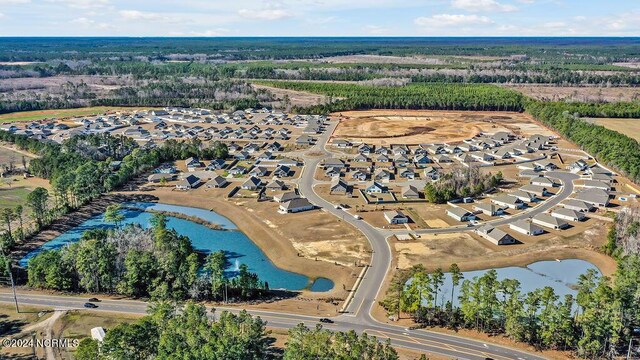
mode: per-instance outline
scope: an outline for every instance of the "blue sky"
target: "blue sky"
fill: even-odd
[[[250,0],[66,0],[0,0],[0,36],[640,36],[640,1],[636,0],[278,0],[272,1]]]

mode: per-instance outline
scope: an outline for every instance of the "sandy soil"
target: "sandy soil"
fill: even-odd
[[[600,125],[628,136],[640,142],[640,119],[628,119],[606,118],[595,118],[593,119],[585,119],[588,121],[595,124]],[[640,95],[640,89],[639,92]]]
[[[472,137],[480,132],[510,131],[516,133],[528,133],[534,130],[544,130],[535,124],[530,116],[526,114],[511,112],[476,112],[454,111],[404,110],[370,110],[368,111],[354,111],[342,112],[343,119],[334,132],[334,137],[348,139],[354,141],[377,145],[402,144],[414,144],[440,142],[456,142]]]
[[[591,102],[601,102],[634,101],[640,98],[640,88],[628,87],[576,87],[565,87],[542,85],[530,84],[514,85],[504,84],[503,86],[518,91],[527,96],[537,99],[547,101],[568,101]]]
[[[422,56],[409,56],[405,57],[399,56],[366,55],[346,55],[344,56],[337,56],[324,58],[323,60],[330,63],[366,63],[389,64],[426,64],[428,65],[445,64],[445,61],[441,59]]]

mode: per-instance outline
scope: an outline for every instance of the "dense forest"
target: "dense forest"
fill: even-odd
[[[301,112],[324,113],[349,110],[372,109],[423,109],[519,111],[523,111],[523,96],[516,92],[491,85],[471,84],[411,83],[405,86],[381,86],[331,83],[270,81],[258,83],[269,86],[327,95],[332,99],[338,99],[325,104],[296,110]]]
[[[102,345],[93,339],[87,338],[80,342],[75,355],[76,360],[100,360],[187,359],[210,360],[220,359],[271,360],[281,359],[292,360],[307,359],[330,360],[336,359],[351,360],[361,359],[394,360],[399,359],[396,352],[388,343],[380,343],[375,337],[364,334],[358,335],[354,332],[333,332],[323,329],[319,324],[315,329],[310,329],[301,324],[291,329],[288,334],[284,351],[274,345],[276,340],[266,328],[268,324],[259,317],[253,317],[243,310],[236,315],[225,311],[218,314],[215,310],[209,312],[204,306],[189,302],[182,308],[166,302],[158,302],[150,306],[149,315],[131,324],[125,323],[108,330]]]

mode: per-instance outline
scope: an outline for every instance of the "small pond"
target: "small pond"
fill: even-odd
[[[250,271],[257,273],[261,280],[268,282],[270,288],[275,289],[300,290],[309,287],[309,279],[303,275],[283,270],[275,266],[255,243],[250,240],[245,234],[238,230],[235,224],[228,219],[211,211],[181,206],[151,203],[132,203],[127,205],[142,209],[180,213],[185,215],[199,218],[222,226],[226,230],[214,230],[206,226],[184,219],[168,216],[168,227],[176,230],[179,234],[189,237],[195,249],[202,252],[207,253],[224,250],[231,264],[227,269],[227,273],[232,276],[241,264],[246,264]],[[44,244],[38,249],[26,255],[20,262],[20,266],[26,266],[29,258],[44,250],[58,249],[68,244],[78,241],[86,230],[97,228],[114,228],[113,224],[104,222],[102,214],[86,220],[78,226]],[[146,228],[150,227],[150,223],[153,213],[126,208],[121,211],[125,218],[123,224],[138,224]],[[310,287],[312,291],[324,292],[333,288],[333,281],[319,277]]]
[[[570,294],[574,296],[578,293],[575,289],[579,276],[585,273],[590,269],[594,269],[599,274],[601,274],[598,268],[594,265],[584,260],[572,259],[558,261],[541,261],[530,264],[525,267],[512,267],[496,268],[497,276],[497,280],[512,279],[519,280],[521,292],[524,294],[546,286],[552,287],[562,301],[565,295]],[[444,283],[438,295],[438,304],[444,304],[451,299],[452,283],[450,273],[445,273]],[[479,277],[490,270],[479,270],[463,272],[464,278],[460,283],[466,279],[472,280],[475,277]],[[454,305],[458,305],[458,299],[460,284],[454,290]]]

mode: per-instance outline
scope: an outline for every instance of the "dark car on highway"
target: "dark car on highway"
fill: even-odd
[[[92,303],[88,302],[84,304],[84,307],[87,308],[97,308],[98,306]]]
[[[334,321],[330,319],[326,318],[321,318],[319,321],[323,323],[327,323],[329,324],[334,323]]]
[[[88,299],[88,302],[99,302],[101,301],[97,298],[93,297],[93,298]]]

